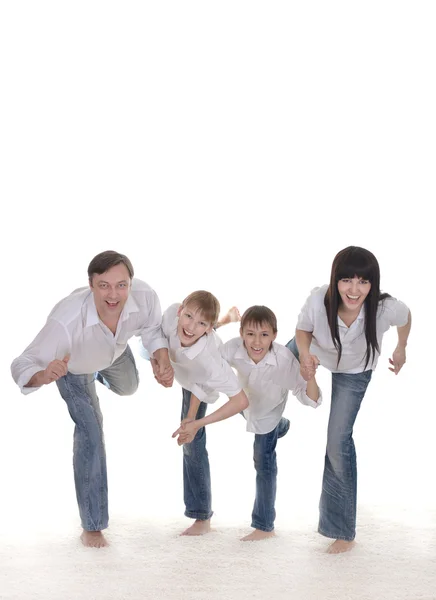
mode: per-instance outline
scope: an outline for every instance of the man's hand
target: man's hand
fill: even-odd
[[[151,358],[150,360],[155,378],[158,382],[165,387],[171,387],[173,383],[174,377],[174,370],[170,362],[167,349],[160,349],[157,351],[155,351],[154,356],[156,358]]]
[[[53,382],[59,379],[67,374],[68,370],[68,362],[70,358],[70,355],[66,355],[62,360],[57,359],[50,362],[44,371],[40,372],[40,385],[48,384]]]

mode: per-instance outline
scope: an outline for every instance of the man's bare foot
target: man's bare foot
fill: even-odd
[[[252,533],[242,538],[241,537],[241,541],[258,541],[273,537],[275,536],[275,531],[267,532],[257,529],[255,529]]]
[[[179,535],[186,536],[198,536],[203,535],[209,533],[211,529],[210,524],[210,520],[197,520],[188,528]]]
[[[83,530],[82,534],[81,534],[80,538],[84,546],[88,547],[92,547],[99,548],[109,546],[108,542],[101,531],[89,531]]]
[[[335,541],[327,548],[326,552],[332,554],[343,553],[349,551],[355,546],[356,542],[354,541],[348,541],[339,539]]]

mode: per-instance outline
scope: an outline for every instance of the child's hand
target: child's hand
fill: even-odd
[[[314,355],[309,354],[304,356],[300,355],[300,373],[304,380],[307,381],[311,380],[316,374],[316,370],[320,363],[318,357]]]
[[[173,383],[174,377],[174,372],[173,368],[170,364],[164,365],[160,365],[156,359],[152,358],[150,360],[153,371],[154,376],[157,382],[166,387],[171,387]]]
[[[173,439],[178,436],[177,441],[179,445],[192,442],[198,430],[198,426],[195,419],[184,419],[181,423],[180,427],[172,434]]]

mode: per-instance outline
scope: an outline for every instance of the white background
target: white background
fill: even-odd
[[[434,318],[434,218],[429,215],[435,196],[435,16],[432,2],[140,2],[4,2],[0,11],[1,96],[2,304],[2,342],[0,444],[1,477],[0,522],[6,529],[60,521],[76,512],[71,462],[73,425],[54,384],[24,398],[10,377],[9,365],[38,332],[55,302],[86,282],[86,266],[96,253],[111,248],[130,256],[137,276],[155,287],[164,308],[196,289],[208,289],[218,297],[224,310],[235,304],[243,311],[252,304],[267,304],[278,315],[280,343],[292,338],[297,315],[311,288],[327,282],[335,252],[350,244],[368,247],[380,260],[383,290],[403,300],[412,309],[413,323],[406,365],[398,378],[388,371],[388,358],[395,348],[395,331],[386,334],[380,361],[354,429],[359,463],[359,501],[364,505],[395,504],[418,511],[435,505],[434,428],[436,414],[433,378]],[[170,391],[157,386],[146,363],[138,360],[141,385],[134,397],[120,398],[99,387],[105,422],[112,515],[179,516],[183,511],[181,487],[181,451],[170,437],[178,423],[181,391],[176,383]],[[316,523],[329,406],[330,376],[325,370],[318,378],[325,395],[324,405],[314,412],[291,399],[286,413],[293,423],[288,436],[279,442],[278,528],[291,513],[308,510]],[[208,427],[215,510],[226,522],[249,523],[254,489],[251,443],[241,417]],[[220,331],[224,341],[239,333],[234,325]]]

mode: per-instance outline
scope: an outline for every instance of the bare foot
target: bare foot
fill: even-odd
[[[197,520],[188,528],[179,535],[186,536],[198,536],[203,535],[209,533],[211,529],[210,524],[210,520]]]
[[[267,532],[257,529],[255,529],[252,533],[242,538],[241,537],[241,541],[258,541],[273,537],[275,536],[275,531]]]
[[[334,554],[343,553],[349,551],[355,546],[356,542],[354,541],[349,541],[338,539],[329,546],[326,551],[327,553]]]
[[[241,317],[239,311],[237,307],[233,306],[234,307],[230,308],[227,314],[230,322],[237,322],[241,320]]]
[[[92,547],[99,548],[108,546],[109,544],[101,531],[89,531],[83,530],[82,534],[81,534],[80,538],[84,546],[88,547]]]

